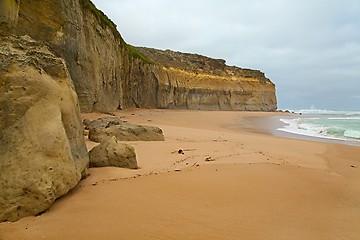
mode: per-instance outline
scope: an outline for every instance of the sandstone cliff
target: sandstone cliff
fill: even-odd
[[[16,31],[18,35],[30,35],[33,39],[45,42],[56,55],[65,59],[79,99],[82,112],[101,111],[111,111],[128,107],[132,107],[138,104],[142,107],[156,107],[146,98],[146,94],[138,94],[148,92],[153,85],[148,80],[150,66],[138,52],[124,41],[112,22],[88,0],[65,0],[61,1],[45,0],[23,0],[20,6],[18,25]]]
[[[51,206],[55,199],[65,194],[77,184],[86,171],[89,159],[83,136],[83,128],[80,118],[80,111],[76,95],[64,61],[54,56],[46,47],[33,40],[29,36],[0,38],[0,191],[0,222],[7,220],[14,221],[26,216],[35,215],[44,211]]]
[[[82,112],[101,111],[111,111],[118,109],[133,107],[154,108],[177,108],[227,110],[260,110],[271,111],[276,109],[275,87],[261,72],[229,67],[222,61],[194,55],[176,53],[168,51],[164,52],[140,48],[135,48],[125,43],[114,24],[88,0],[65,0],[61,1],[45,0],[22,0],[20,6],[18,24],[16,30],[17,34],[22,35],[27,34],[36,40],[46,43],[56,55],[65,59],[77,93],[79,97]],[[185,64],[181,65],[182,60]]]
[[[154,76],[157,80],[157,107],[162,108],[179,108],[194,109],[217,110],[257,110],[272,111],[276,109],[275,87],[273,83],[260,71],[227,66],[224,59],[214,59],[195,54],[189,54],[177,52],[169,50],[164,51],[146,48],[136,48],[143,54],[147,56],[155,62],[161,68],[158,72],[153,72]]]

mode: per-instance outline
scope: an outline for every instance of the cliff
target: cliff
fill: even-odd
[[[112,22],[88,0],[65,0],[61,1],[45,0],[22,0],[20,6],[16,35],[28,35],[38,41],[45,43],[58,56],[65,60],[79,98],[82,112],[101,111],[109,111],[131,107],[154,108],[176,108],[226,110],[260,110],[271,111],[276,109],[275,87],[261,72],[225,66],[224,61],[207,58],[198,55],[184,54],[167,51],[158,51],[149,49],[132,47],[123,40],[114,23]]]
[[[256,70],[244,69],[233,66],[226,66],[225,60],[209,58],[201,55],[176,52],[169,50],[165,51],[147,48],[137,48],[140,52],[148,57],[157,64],[160,68],[157,73],[153,72],[154,76],[158,83],[157,90],[157,108],[177,108],[194,109],[217,110],[258,110],[271,111],[276,109],[275,86],[262,72]]]

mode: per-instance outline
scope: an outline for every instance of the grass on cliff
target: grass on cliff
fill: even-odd
[[[140,59],[146,63],[150,64],[154,62],[149,58],[138,51],[137,49],[130,45],[125,42],[118,31],[117,28],[116,24],[111,21],[101,10],[97,9],[95,5],[89,0],[79,0],[79,1],[83,8],[91,12],[96,18],[101,27],[104,29],[107,27],[109,27],[113,33],[115,37],[120,39],[121,42],[125,47],[128,51],[131,57],[139,58]]]
[[[128,51],[130,55],[130,56],[141,59],[144,62],[150,64],[154,63],[151,59],[140,52],[134,47],[128,44],[126,44],[126,48]]]
[[[97,19],[101,27],[104,28],[109,27],[112,31],[115,36],[120,38],[123,42],[124,41],[121,36],[119,32],[117,31],[117,27],[101,10],[97,9],[95,5],[89,0],[79,0],[79,1],[83,8],[89,10]]]

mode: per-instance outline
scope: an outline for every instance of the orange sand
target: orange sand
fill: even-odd
[[[90,169],[91,175],[66,196],[57,201],[49,211],[37,217],[29,217],[14,223],[0,223],[0,240],[45,239],[75,239],[79,240],[104,239],[258,239],[289,240],[320,239],[360,239],[360,147],[273,137],[269,135],[242,130],[230,130],[245,116],[268,116],[272,113],[222,112],[213,112],[170,110],[127,110],[115,114],[130,122],[154,125],[162,128],[166,138],[166,142],[130,142],[136,149],[140,170],[131,170],[111,168]],[[83,114],[87,118],[96,118],[102,114]],[[184,149],[184,154],[177,154],[178,149]],[[89,149],[96,144],[88,143]]]

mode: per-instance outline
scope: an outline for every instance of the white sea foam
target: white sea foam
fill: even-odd
[[[326,136],[324,133],[325,129],[324,127],[316,126],[312,124],[301,123],[298,121],[302,120],[299,118],[297,119],[280,119],[283,123],[288,124],[281,128],[278,128],[277,130],[290,133],[295,134],[306,136],[322,138],[333,139],[338,139],[330,136]]]
[[[350,116],[346,117],[330,117],[327,119],[336,120],[352,120],[350,119],[356,120],[360,120],[360,117],[353,116]]]
[[[344,136],[346,137],[360,140],[360,131],[354,130],[347,130],[344,132]]]
[[[360,111],[339,111],[333,110],[315,109],[304,109],[300,110],[295,110],[291,112],[293,112],[310,115],[318,115],[316,114],[323,115],[336,115],[353,116],[359,116],[360,118]]]
[[[354,142],[355,141],[360,143],[360,112],[355,112],[319,110],[300,110],[304,113],[301,117],[293,118],[294,119],[287,118],[279,119],[286,125],[278,130],[290,133],[303,135],[307,136],[341,140]]]

